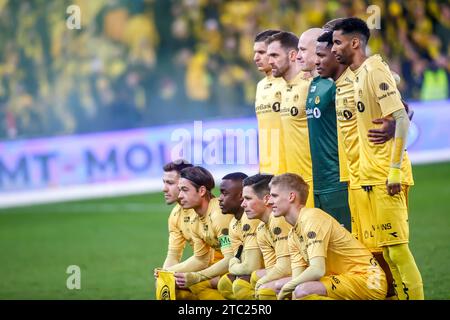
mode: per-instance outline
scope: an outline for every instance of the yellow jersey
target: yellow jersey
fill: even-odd
[[[243,250],[255,249],[259,249],[256,236],[256,230],[259,225],[260,221],[256,219],[248,219],[247,215],[244,213],[239,221],[234,216],[230,223],[230,239],[234,254],[236,254],[239,246],[243,244]]]
[[[309,141],[309,136],[306,113],[306,102],[311,78],[307,80],[303,79],[303,74],[301,71],[297,76],[288,83],[285,84],[282,93],[281,114],[281,121],[284,138],[284,147],[286,151],[286,172],[299,174],[307,182],[312,182],[312,164]]]
[[[257,85],[255,104],[255,109],[258,125],[258,145],[259,155],[260,173],[265,173],[277,175],[285,172],[286,168],[285,159],[285,153],[283,141],[283,135],[280,117],[281,89],[284,83],[284,78],[276,78],[270,75],[262,79]]]
[[[271,213],[268,223],[260,222],[260,223],[257,229],[257,242],[262,253],[265,267],[267,270],[273,267],[276,263],[278,258],[289,256],[288,242],[287,240],[289,231],[292,227],[286,221],[284,217],[274,217]]]
[[[358,69],[354,70],[355,78],[355,99],[357,110],[357,123],[360,147],[360,185],[381,185],[386,183],[391,162],[391,158],[393,143],[392,139],[383,144],[374,144],[369,142],[367,136],[368,130],[377,127],[371,122],[375,119],[389,116],[394,112],[404,108],[392,74],[388,66],[379,55],[375,55],[366,59]],[[403,157],[401,168],[402,174],[402,184],[411,185],[413,184],[411,164],[406,150]]]
[[[337,123],[338,130],[342,136],[343,146],[347,162],[348,174],[351,189],[356,189],[360,188],[359,177],[359,142],[357,122],[357,112],[354,94],[354,84],[355,76],[352,70],[348,67],[340,77],[336,81],[336,105]]]
[[[191,209],[184,209],[177,203],[170,213],[168,220],[169,238],[168,251],[171,253],[181,257],[187,241],[193,249],[193,244],[190,227],[192,221],[196,215],[195,211]]]
[[[207,213],[202,217],[196,215],[191,224],[191,233],[194,245],[194,256],[203,256],[210,252],[211,247],[215,250],[214,257],[214,261],[218,261],[222,259],[224,254],[232,253],[231,243],[229,237],[229,228],[230,222],[233,218],[233,215],[229,214],[222,214],[219,204],[218,198],[212,198],[209,203]]]
[[[370,251],[356,239],[330,215],[318,208],[302,208],[297,222],[290,232],[288,239],[291,258],[291,266],[293,271],[298,268],[307,268],[311,259],[315,257],[322,257],[326,258],[326,271],[325,275],[332,275],[354,273],[366,273],[372,267],[372,263],[375,261]]]

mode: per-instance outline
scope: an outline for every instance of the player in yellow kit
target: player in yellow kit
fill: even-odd
[[[168,223],[169,234],[168,247],[166,258],[161,269],[167,268],[180,262],[186,243],[193,247],[193,244],[190,229],[191,220],[195,217],[195,212],[191,209],[183,209],[179,203],[179,191],[178,184],[181,170],[188,167],[192,167],[193,165],[182,159],[180,159],[169,163],[163,167],[164,174],[163,175],[163,191],[166,204],[170,205],[176,203],[169,216]],[[187,290],[179,290],[177,293],[178,299],[191,299],[195,300],[196,296]],[[158,270],[161,268],[156,268],[154,274],[156,279],[158,276]]]
[[[276,78],[272,76],[270,64],[268,64],[267,47],[265,40],[270,36],[279,32],[278,30],[266,30],[256,35],[254,42],[254,61],[259,71],[263,72],[265,76],[257,85],[255,104],[255,109],[258,125],[258,143],[260,170],[258,170],[262,173],[278,174],[286,171],[284,143],[282,143],[283,139],[283,134],[281,126],[280,117],[281,89],[284,82],[282,78]]]
[[[283,286],[278,295],[278,299],[282,300],[293,294],[294,299],[344,299],[348,300],[371,299],[384,299],[387,288],[385,274],[369,250],[355,238],[330,215],[318,208],[305,208],[306,199],[309,193],[307,184],[299,175],[287,173],[273,178],[270,184],[270,198],[269,203],[272,207],[274,217],[284,217],[289,224],[293,226],[289,236],[289,251],[291,256],[292,270],[292,279]]]
[[[277,78],[283,78],[285,82],[281,94],[282,98],[281,107],[281,123],[284,136],[284,149],[290,151],[286,153],[286,171],[282,172],[294,172],[304,177],[308,183],[312,185],[312,168],[309,141],[307,121],[305,108],[310,79],[306,79],[306,75],[300,69],[301,65],[297,64],[298,45],[299,41],[298,37],[292,33],[288,32],[281,32],[268,38],[266,41],[268,48],[269,63],[272,69],[272,75]],[[313,194],[308,200],[308,207],[314,207]],[[309,31],[304,38],[308,38]]]
[[[272,299],[276,299],[276,294],[283,284],[290,280],[290,262],[287,239],[287,235],[291,227],[286,222],[284,218],[275,218],[272,214],[272,208],[267,203],[269,196],[269,185],[272,175],[258,174],[244,180],[243,196],[244,200],[242,206],[249,219],[257,219],[261,221],[257,229],[257,239],[258,245],[262,253],[264,261],[264,269],[257,270],[251,274],[251,280],[252,286],[234,286],[235,296],[239,290],[245,292],[242,296],[256,292],[255,297],[261,300]]]
[[[201,167],[197,166],[183,169],[180,173],[179,187],[180,191],[179,198],[180,203],[183,208],[188,209],[192,208],[196,212],[196,216],[193,220],[191,226],[191,233],[194,246],[194,254],[184,262],[172,266],[166,269],[175,272],[175,281],[178,288],[184,289],[188,288],[202,300],[210,300],[223,299],[222,295],[216,289],[218,277],[226,273],[228,269],[229,260],[233,254],[228,233],[228,229],[232,216],[222,214],[218,199],[214,197],[211,191],[214,187],[214,179],[209,171]],[[210,258],[210,251],[212,247],[215,251],[214,262]]]
[[[360,162],[359,167],[360,177],[360,183],[368,195],[371,213],[376,219],[375,238],[378,246],[383,247],[383,255],[391,270],[395,281],[398,285],[402,282],[403,290],[397,290],[399,299],[423,299],[423,285],[421,276],[408,246],[409,238],[409,231],[407,205],[407,189],[413,184],[411,170],[411,163],[406,155],[405,148],[409,125],[409,119],[403,105],[393,77],[386,63],[377,55],[367,57],[365,51],[370,32],[365,22],[357,18],[347,18],[338,23],[333,29],[333,46],[332,51],[339,63],[349,66],[355,75],[354,97],[357,108],[357,125],[358,129]],[[383,144],[370,143],[367,138],[368,131],[374,127],[373,119],[391,117],[396,120],[395,139]]]
[[[229,234],[232,248],[235,256],[229,260],[229,272],[221,277],[218,284],[218,291],[227,299],[236,300],[252,298],[252,295],[248,296],[242,296],[242,290],[239,291],[237,296],[234,295],[233,286],[250,287],[250,274],[255,270],[263,267],[262,255],[257,243],[256,236],[256,230],[259,224],[259,220],[250,220],[244,212],[244,210],[241,206],[243,199],[242,195],[243,181],[248,175],[238,172],[224,175],[220,187],[219,203],[223,214],[233,214],[234,216],[230,223]]]
[[[190,230],[190,224],[196,213],[191,209],[184,209],[180,206],[178,197],[179,193],[178,183],[180,176],[180,171],[185,168],[192,167],[192,164],[180,159],[166,164],[163,168],[164,173],[163,176],[163,191],[166,204],[170,205],[175,203],[176,204],[172,210],[168,220],[169,236],[167,256],[163,264],[164,269],[180,262],[186,243],[188,243],[193,246]]]

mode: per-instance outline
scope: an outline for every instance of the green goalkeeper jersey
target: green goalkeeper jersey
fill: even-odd
[[[332,80],[323,78],[318,76],[313,79],[309,88],[306,104],[306,112],[308,124],[310,148],[312,163],[314,194],[320,194],[338,191],[347,189],[347,182],[340,182],[339,158],[338,147],[337,124],[336,116],[335,101],[336,86]]]

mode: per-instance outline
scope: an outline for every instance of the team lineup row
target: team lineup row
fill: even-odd
[[[408,246],[409,237],[407,199],[409,188],[413,184],[412,171],[405,147],[409,125],[408,113],[397,89],[394,76],[379,55],[366,56],[366,46],[371,33],[365,22],[357,18],[332,20],[322,28],[309,29],[298,38],[293,33],[268,29],[256,36],[254,46],[256,66],[267,76],[258,83],[255,106],[258,121],[260,168],[261,175],[244,179],[242,174],[237,173],[226,176],[221,184],[221,195],[218,201],[211,197],[210,191],[215,183],[198,184],[203,168],[175,170],[176,162],[169,165],[172,181],[180,194],[175,201],[179,202],[169,218],[169,253],[162,270],[174,272],[178,299],[189,298],[193,294],[200,299],[226,298],[230,299],[273,298],[277,296],[281,299],[291,295],[296,298],[377,299],[387,296],[400,299],[424,299],[422,279]],[[177,232],[181,244],[181,222],[173,223],[184,211],[192,208],[196,215],[183,219],[193,235],[194,256],[179,264],[180,246],[170,245]],[[237,182],[242,199],[236,194],[239,205],[222,211],[236,215],[234,220],[215,228],[214,224],[230,215],[214,216],[214,202],[223,204],[228,192],[222,186],[228,180]],[[266,221],[254,215],[245,202],[250,188],[260,203],[259,212],[269,212]],[[189,185],[199,196],[203,187],[206,204],[187,201]],[[261,179],[264,192],[253,188],[248,179]],[[165,176],[165,191],[167,203],[167,180]],[[211,258],[213,247],[217,253]],[[274,226],[275,221],[285,224]],[[240,251],[238,242],[244,246]]]

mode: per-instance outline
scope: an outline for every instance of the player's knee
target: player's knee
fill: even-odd
[[[296,287],[294,291],[294,295],[296,299],[300,299],[305,297],[309,295],[316,294],[324,296],[328,295],[327,294],[325,286],[320,282],[318,281],[314,281],[312,282],[308,282],[300,284]]]
[[[279,280],[275,281],[274,286],[275,290],[277,291],[281,290],[281,289],[283,286],[288,280],[282,279],[283,280]]]

